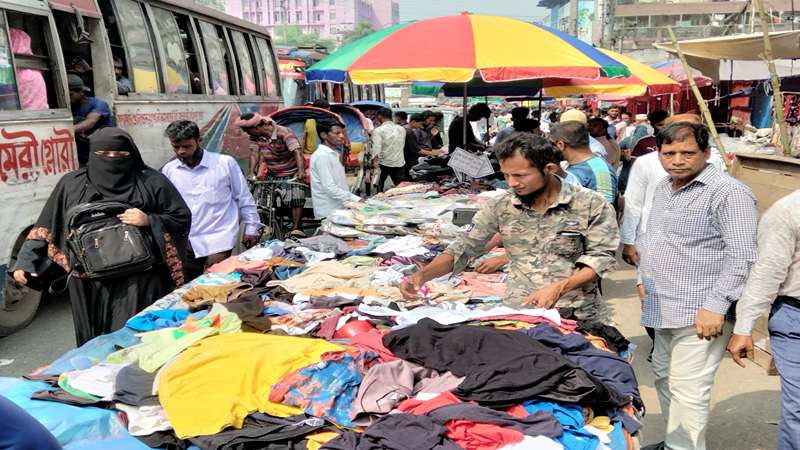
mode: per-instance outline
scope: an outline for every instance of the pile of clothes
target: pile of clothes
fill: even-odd
[[[442,251],[454,236],[439,216],[452,208],[444,208],[426,223],[401,225],[412,233],[375,235],[352,227],[359,235],[347,241],[329,234],[293,241],[271,241],[224,261],[128,321],[126,328],[98,338],[68,353],[27,381],[0,379],[0,393],[20,404],[46,425],[67,448],[334,449],[635,449],[643,406],[636,379],[627,358],[632,347],[613,326],[570,319],[568,311],[533,309],[516,310],[500,305],[505,291],[504,274],[482,275],[470,271],[428,282],[417,301],[403,301],[399,288],[402,279]],[[349,214],[354,217],[402,216],[394,211],[430,191],[426,188],[406,194],[385,196]],[[435,209],[402,217],[430,215]],[[430,201],[441,206],[441,197],[430,196]]]

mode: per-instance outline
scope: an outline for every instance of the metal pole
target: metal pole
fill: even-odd
[[[779,81],[773,58],[771,42],[769,35],[769,25],[765,13],[762,0],[756,0],[755,2],[758,8],[760,17],[764,43],[764,52],[763,57],[766,61],[770,72],[771,82],[773,90],[773,108],[776,122],[778,126],[781,145],[785,156],[791,156],[790,141],[783,108],[784,103]]]
[[[463,149],[467,151],[467,112],[467,108],[468,96],[467,98],[468,91],[467,82],[465,82],[463,89],[463,96],[462,115],[463,119],[462,136],[463,140],[462,141]]]
[[[542,86],[539,91],[538,106],[539,114],[539,118],[540,124],[543,119],[542,115],[543,95],[543,86]]]
[[[711,134],[721,155],[726,168],[730,169],[730,162],[721,140],[718,134],[712,117],[707,105],[694,80],[694,78],[685,56],[680,48],[678,41],[673,31],[671,26],[667,25],[667,29],[675,49],[680,59],[691,89],[694,95]]]

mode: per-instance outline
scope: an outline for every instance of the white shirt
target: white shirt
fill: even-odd
[[[622,244],[635,245],[638,237],[644,234],[652,205],[654,193],[658,182],[668,175],[661,163],[658,156],[658,152],[651,152],[636,159],[630,171],[628,182],[624,195],[625,203],[623,221],[620,230]]]
[[[372,132],[372,144],[373,156],[378,159],[379,164],[388,167],[396,168],[405,166],[404,151],[406,130],[403,127],[389,121],[383,123]]]
[[[593,154],[607,159],[607,152],[603,144],[593,137],[590,136],[590,148]]]
[[[320,144],[316,151],[311,155],[310,164],[311,190],[314,213],[316,219],[324,219],[334,210],[343,208],[346,202],[359,201],[361,198],[351,193],[348,187],[344,167],[339,160],[339,156],[336,151],[324,144]]]
[[[758,227],[758,258],[750,273],[741,297],[736,307],[736,321],[734,333],[741,335],[750,335],[757,319],[766,312],[770,305],[778,295],[800,298],[800,192],[795,192],[780,199],[765,212]]]
[[[254,199],[248,188],[243,173],[234,159],[230,156],[204,150],[202,159],[196,167],[189,167],[178,159],[169,162],[160,170],[176,187],[192,213],[191,227],[189,238],[195,257],[202,257],[230,250],[235,247],[239,231],[240,219],[246,225],[245,234],[256,235],[261,225]]]

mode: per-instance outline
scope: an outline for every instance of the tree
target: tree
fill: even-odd
[[[222,11],[225,11],[225,0],[194,0],[195,3]]]
[[[355,25],[354,29],[345,34],[342,41],[342,45],[349,43],[369,34],[375,31],[372,27],[369,22],[364,22],[362,21]]]
[[[322,38],[318,32],[305,33],[300,27],[284,25],[276,27],[272,37],[274,42],[279,45],[283,45],[295,47],[306,47],[321,46],[331,50],[336,47],[335,42],[329,39]]]

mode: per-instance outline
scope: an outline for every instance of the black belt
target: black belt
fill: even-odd
[[[795,308],[800,309],[800,299],[788,296],[779,296],[776,298],[776,302],[781,302],[789,305]]]

